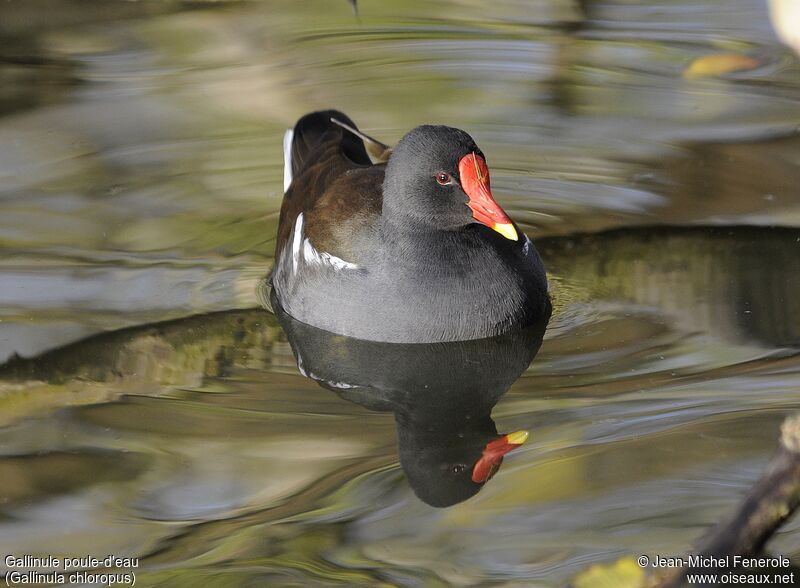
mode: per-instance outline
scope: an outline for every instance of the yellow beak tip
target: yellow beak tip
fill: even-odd
[[[525,430],[522,430],[507,434],[506,439],[509,444],[520,445],[524,444],[527,440],[529,436],[529,432]]]
[[[517,241],[519,237],[517,232],[513,224],[509,223],[503,224],[495,224],[492,228],[506,238],[513,241]]]

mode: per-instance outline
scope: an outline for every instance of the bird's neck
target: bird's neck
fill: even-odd
[[[403,260],[413,263],[430,264],[432,260],[441,259],[447,260],[449,265],[456,264],[461,260],[474,264],[475,256],[480,249],[480,243],[470,225],[450,228],[441,228],[388,214],[382,215],[379,227],[380,239],[389,255],[393,256],[396,263]]]
[[[496,435],[496,428],[490,414],[491,407],[487,411],[473,412],[461,412],[457,408],[446,413],[430,414],[424,415],[419,411],[414,414],[396,412],[395,417],[398,427],[398,436],[407,445],[431,445],[438,439],[445,439],[470,438],[482,435]]]

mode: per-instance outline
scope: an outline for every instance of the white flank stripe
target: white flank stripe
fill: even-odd
[[[302,239],[303,213],[300,213],[297,218],[292,237],[292,255],[293,273],[297,274],[299,262],[300,246]]]
[[[303,257],[306,262],[321,265],[331,265],[335,270],[348,269],[357,269],[358,265],[343,260],[327,252],[318,252],[306,237],[303,246]]]
[[[302,242],[302,258],[304,263],[312,264],[320,266],[329,266],[336,270],[349,269],[359,269],[358,265],[344,260],[327,252],[320,252],[313,247],[308,238],[303,239],[303,226],[304,222],[303,213],[300,213],[296,220],[291,238],[292,264],[292,273],[297,274],[300,262],[301,244]]]
[[[283,141],[284,161],[284,192],[288,191],[288,189],[292,181],[292,163],[291,152],[293,136],[293,129],[287,129],[284,135]]]

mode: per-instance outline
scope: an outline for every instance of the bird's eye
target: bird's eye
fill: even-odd
[[[437,182],[441,185],[446,185],[450,183],[451,183],[452,179],[450,175],[445,172],[440,172],[436,174],[436,178]]]
[[[463,465],[459,464],[452,466],[451,471],[456,474],[457,474],[465,470],[467,468]]]

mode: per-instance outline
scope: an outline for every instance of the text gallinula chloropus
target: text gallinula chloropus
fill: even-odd
[[[532,243],[511,221],[492,197],[485,156],[466,132],[446,126],[419,126],[404,136],[392,151],[360,132],[345,114],[331,110],[312,113],[301,118],[285,140],[287,187],[281,209],[271,284],[283,309],[295,319],[329,331],[363,339],[388,342],[426,342],[455,341],[490,337],[533,323],[550,310],[544,265]],[[366,149],[388,155],[388,163],[373,163]]]

